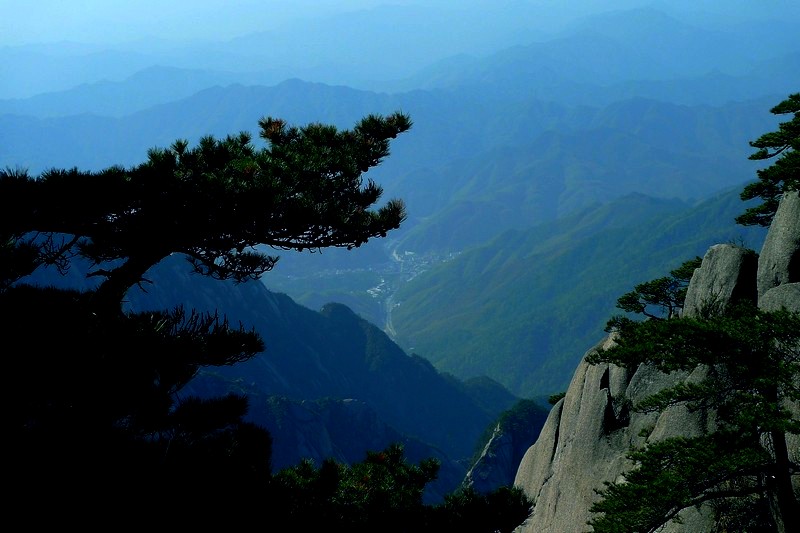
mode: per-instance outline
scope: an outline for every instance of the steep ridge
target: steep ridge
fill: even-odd
[[[439,372],[422,357],[407,355],[379,329],[342,304],[332,304],[317,312],[301,306],[284,294],[271,292],[260,282],[234,284],[192,275],[184,257],[177,255],[166,260],[146,274],[150,284],[128,291],[126,307],[134,311],[163,310],[181,306],[201,312],[217,312],[233,325],[240,323],[259,332],[267,349],[249,361],[231,366],[204,368],[179,394],[213,398],[231,392],[246,394],[249,400],[248,420],[267,428],[273,437],[272,464],[274,472],[308,458],[320,465],[325,458],[348,463],[361,462],[368,451],[378,451],[394,443],[403,443],[407,460],[415,463],[434,456],[442,463],[438,478],[426,488],[427,501],[436,502],[461,484],[481,436],[495,419],[519,399],[491,379],[463,381]],[[30,284],[84,289],[91,288],[79,263],[74,263],[64,278],[45,269],[26,279]]]
[[[659,415],[631,412],[628,406],[666,386],[692,379],[693,375],[664,374],[644,365],[632,373],[610,364],[589,365],[584,358],[576,370],[565,396],[553,407],[538,438],[526,453],[518,469],[514,483],[537,502],[530,516],[515,533],[536,533],[544,531],[586,531],[590,505],[598,498],[594,491],[603,488],[603,481],[615,481],[632,464],[625,458],[629,447],[644,444],[641,429],[648,428],[650,441],[677,435],[697,435],[705,426],[697,415],[678,407],[670,409]],[[701,303],[712,298],[724,305],[743,298],[754,300],[764,310],[784,307],[800,313],[800,195],[796,192],[784,195],[759,255],[732,244],[718,244],[709,248],[689,285],[684,314],[697,313]],[[663,531],[674,532],[709,531],[711,517],[705,508],[682,512],[683,524],[669,523]],[[793,460],[800,460],[800,442],[794,437],[788,444],[795,454]],[[607,336],[586,354],[613,341]]]
[[[231,284],[187,275],[183,257],[174,257],[149,275],[160,290],[147,293],[131,289],[128,296],[132,309],[162,309],[181,304],[199,311],[219,310],[232,322],[254,327],[266,342],[265,352],[248,361],[228,367],[208,369],[199,375],[186,392],[215,395],[230,391],[245,392],[250,400],[249,418],[273,432],[273,468],[289,467],[305,457],[318,463],[329,457],[348,463],[362,460],[366,452],[380,449],[394,442],[403,442],[410,462],[436,456],[442,463],[439,479],[431,485],[428,496],[433,501],[458,487],[481,435],[498,415],[513,405],[517,398],[498,384],[487,380],[465,382],[441,373],[421,357],[407,355],[379,329],[342,304],[331,304],[316,312],[302,306],[283,294],[270,292],[262,283]]]
[[[502,415],[494,426],[479,455],[465,476],[462,486],[471,488],[480,493],[488,493],[500,487],[512,487],[518,466],[527,449],[528,445],[538,434],[548,414],[548,409],[531,400],[521,400],[513,407]]]

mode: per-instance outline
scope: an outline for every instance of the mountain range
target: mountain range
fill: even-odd
[[[299,43],[287,44],[292,26],[221,42],[169,48],[157,41],[140,50],[75,45],[0,47],[0,165],[37,174],[52,167],[90,170],[141,163],[151,147],[247,131],[258,144],[257,119],[270,115],[298,125],[319,121],[347,129],[363,116],[401,111],[411,116],[413,128],[393,141],[390,156],[365,176],[383,186],[385,198],[403,198],[410,216],[398,231],[358,249],[303,253],[283,252],[277,267],[258,284],[210,286],[184,276],[179,258],[159,268],[159,293],[130,295],[132,306],[217,308],[263,332],[268,351],[250,362],[199,376],[190,391],[206,395],[233,388],[251,396],[251,415],[276,435],[275,465],[292,465],[302,456],[356,460],[366,450],[402,438],[414,459],[434,455],[443,459],[442,481],[434,490],[438,497],[458,485],[493,421],[520,399],[535,399],[546,413],[544,398],[565,389],[582,354],[601,337],[619,295],[719,242],[736,241],[759,250],[764,229],[736,227],[732,219],[747,207],[737,194],[762,166],[748,159],[751,141],[779,124],[769,109],[800,87],[800,44],[794,36],[795,4],[778,2],[772,11],[737,2],[725,13],[709,2],[643,3],[632,1],[607,6],[587,1],[585,18],[544,16],[548,2],[515,2],[521,11],[468,9],[457,21],[448,9],[397,6],[357,12],[340,25],[319,22],[316,61],[299,62]],[[423,32],[420,43],[396,33],[409,25],[434,28],[450,19],[452,32]],[[466,33],[480,27],[482,17],[499,22],[467,43]],[[402,45],[410,50],[404,62],[392,61],[391,49]]]

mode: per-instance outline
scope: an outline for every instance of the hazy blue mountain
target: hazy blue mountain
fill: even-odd
[[[752,72],[756,64],[798,49],[792,24],[800,12],[796,3],[782,0],[758,7],[746,2],[727,3],[634,0],[609,2],[573,1],[567,2],[531,1],[481,2],[438,2],[434,5],[381,5],[368,9],[314,9],[288,19],[264,17],[264,29],[227,39],[211,35],[195,40],[142,39],[105,46],[58,42],[44,44],[0,47],[0,99],[19,99],[94,83],[121,81],[146,68],[157,66],[241,74],[237,82],[273,84],[292,78],[392,92],[477,81],[516,90],[536,91],[540,97],[559,96],[552,82],[562,85],[566,96],[573,92],[566,84],[579,83],[602,85],[619,81],[691,78],[715,71],[734,76]],[[774,90],[782,92],[785,75],[775,80]],[[452,61],[460,57],[474,58],[466,70],[464,62]],[[513,68],[520,53],[526,56],[525,64]],[[447,69],[443,63],[460,65],[456,70]]]
[[[497,5],[484,2],[474,2],[466,4],[402,6],[389,4],[366,9],[309,9],[300,15],[277,23],[266,19],[263,30],[228,39],[212,38],[191,41],[143,40],[111,46],[93,46],[62,42],[45,45],[31,45],[0,48],[1,79],[0,98],[20,98],[67,89],[86,83],[121,80],[148,66],[163,65],[181,68],[248,73],[257,72],[272,76],[266,83],[274,84],[284,79],[296,77],[333,84],[346,84],[404,77],[432,61],[466,51],[495,50],[516,42],[543,24],[542,16],[534,17],[534,10],[517,8],[486,9]],[[486,25],[487,16],[495,23]]]
[[[788,48],[791,52],[753,63],[749,71],[743,74],[729,74],[715,68],[700,74],[681,74],[669,79],[630,79],[601,84],[592,79],[577,81],[571,77],[569,71],[561,68],[526,66],[528,75],[518,75],[516,61],[526,62],[530,49],[519,47],[515,51],[519,57],[503,58],[510,66],[497,65],[494,57],[480,59],[462,56],[443,61],[426,69],[409,79],[390,85],[396,91],[417,87],[434,88],[472,87],[472,91],[493,92],[513,100],[522,94],[543,100],[570,104],[603,105],[622,99],[642,97],[689,105],[706,104],[711,105],[769,95],[781,96],[792,92],[800,80],[797,74],[800,63],[800,54],[796,48]],[[503,83],[498,83],[497,75]]]
[[[0,115],[0,159],[4,165],[26,167],[35,174],[49,167],[76,167],[89,170],[103,168],[117,164],[129,166],[145,161],[147,149],[156,146],[165,147],[181,137],[195,143],[204,135],[223,136],[249,130],[257,140],[258,119],[269,114],[300,124],[316,121],[351,126],[358,119],[371,112],[388,112],[392,110],[383,96],[348,89],[290,80],[273,87],[234,85],[208,88],[174,102],[162,104],[119,118],[89,114],[44,118],[10,114]]]
[[[682,20],[658,8],[643,7],[626,10],[618,10],[588,15],[578,20],[561,33],[566,37],[583,36],[603,37],[636,49],[620,57],[611,57],[592,51],[583,57],[583,61],[598,60],[596,75],[606,75],[608,81],[624,79],[671,79],[681,74],[696,75],[716,70],[733,74],[745,74],[750,67],[766,58],[782,56],[787,50],[796,50],[799,44],[791,37],[794,25],[785,12],[773,12],[770,21],[749,21],[713,28],[701,23]],[[617,63],[626,56],[630,58],[640,57],[642,61],[627,66]],[[608,66],[614,67],[603,72],[599,69]]]
[[[88,115],[42,119],[12,115],[0,115],[0,163],[89,168],[141,162],[148,147],[167,145],[179,137],[195,141],[203,134],[225,135],[241,129],[253,131],[258,117],[270,114],[301,124],[317,120],[346,127],[368,113],[403,109],[411,115],[415,125],[393,144],[391,157],[369,174],[385,187],[385,198],[398,197],[406,200],[411,218],[389,238],[363,246],[356,255],[332,249],[316,255],[278,251],[282,261],[264,282],[274,292],[284,292],[311,309],[320,309],[328,302],[341,302],[442,368],[464,378],[485,372],[520,396],[542,395],[558,388],[571,372],[572,357],[578,356],[607,318],[602,312],[580,321],[568,320],[576,328],[563,338],[577,339],[569,348],[545,347],[538,356],[525,357],[532,338],[544,338],[531,330],[556,331],[552,320],[566,317],[570,297],[564,297],[563,309],[552,318],[521,311],[532,309],[543,311],[538,299],[552,296],[545,279],[515,287],[510,278],[503,282],[521,302],[505,299],[502,291],[485,293],[492,306],[475,305],[475,321],[490,325],[492,315],[504,316],[506,326],[517,330],[503,335],[499,347],[488,350],[487,338],[503,328],[478,326],[470,329],[468,346],[437,337],[453,324],[436,315],[451,312],[455,296],[432,298],[441,288],[420,285],[421,275],[440,263],[459,264],[453,258],[512,229],[522,230],[568,216],[577,211],[633,193],[690,202],[753,177],[757,164],[746,160],[751,151],[747,141],[774,127],[778,120],[767,111],[776,101],[765,98],[716,106],[687,106],[639,98],[596,107],[549,104],[537,101],[509,102],[468,92],[420,91],[391,95],[292,80],[272,87],[235,85],[206,89],[187,98],[119,118]],[[495,286],[470,271],[459,274],[462,286]],[[550,357],[568,361],[544,378],[538,366]],[[601,297],[608,303],[633,286],[633,281]],[[491,352],[519,357],[493,364]],[[420,338],[433,328],[440,328],[426,340]],[[501,375],[506,371],[514,373],[513,382]]]
[[[38,172],[51,167],[91,169],[141,163],[150,147],[250,130],[257,140],[257,119],[270,114],[299,125],[318,121],[347,128],[368,113],[408,112],[415,125],[392,144],[392,155],[368,175],[385,187],[385,197],[405,199],[411,216],[399,231],[352,254],[335,249],[319,254],[282,253],[281,263],[263,282],[271,294],[284,293],[309,309],[302,319],[317,322],[322,311],[348,314],[330,302],[342,303],[354,312],[347,321],[353,335],[371,323],[423,357],[408,357],[423,368],[426,359],[462,378],[487,374],[522,397],[561,389],[584,348],[594,343],[617,297],[638,282],[664,273],[648,270],[685,228],[705,228],[683,248],[669,251],[662,259],[702,253],[709,244],[727,238],[737,198],[727,196],[727,212],[712,202],[696,213],[693,203],[751,179],[758,165],[747,162],[750,141],[778,124],[768,109],[800,86],[800,49],[792,28],[797,5],[778,1],[770,11],[738,0],[724,6],[706,0],[660,2],[587,0],[565,4],[549,1],[449,3],[436,6],[389,6],[321,18],[309,17],[229,40],[177,44],[157,41],[110,47],[67,45],[0,47],[0,165]],[[587,15],[579,21],[564,10],[569,7]],[[313,394],[337,390],[327,383]],[[246,309],[246,320],[264,310]],[[197,296],[210,305],[218,296]]]
[[[114,117],[128,115],[154,106],[188,97],[204,89],[216,86],[224,86],[234,83],[255,83],[273,80],[265,75],[250,75],[238,73],[159,66],[150,66],[118,81],[104,80],[81,84],[64,90],[38,94],[32,97],[0,100],[0,113],[8,113],[42,118],[75,115],[86,113]]]
[[[562,25],[575,15],[562,8],[556,9],[533,2],[512,2],[508,4],[480,0],[468,2],[438,2],[434,5],[400,5],[390,2],[367,9],[356,9],[344,6],[305,9],[292,16],[270,17],[268,6],[261,15],[263,29],[232,38],[222,38],[212,35],[183,40],[179,37],[140,39],[108,46],[78,44],[57,39],[48,44],[0,47],[0,98],[22,98],[42,93],[63,90],[85,83],[120,80],[147,66],[164,65],[182,68],[244,72],[273,72],[281,74],[269,84],[293,77],[329,83],[354,85],[358,82],[401,78],[434,61],[459,53],[483,53],[527,41],[532,36]]]
[[[167,146],[180,137],[195,143],[203,134],[221,136],[248,130],[257,138],[257,119],[269,114],[299,125],[317,121],[348,127],[367,114],[404,110],[415,121],[411,131],[399,137],[392,146],[392,155],[370,174],[385,187],[386,196],[406,198],[412,217],[420,219],[455,208],[460,201],[503,202],[502,195],[522,182],[534,187],[537,179],[561,180],[571,193],[593,182],[610,194],[624,194],[633,186],[642,186],[641,192],[695,197],[747,178],[734,173],[731,165],[746,158],[747,141],[776,123],[767,111],[774,101],[768,98],[719,106],[680,106],[652,100],[632,99],[602,107],[568,106],[541,103],[535,99],[507,103],[491,95],[481,97],[470,92],[419,91],[390,95],[290,79],[272,87],[233,85],[206,89],[189,97],[119,118],[102,117],[89,114],[50,118],[0,114],[0,165],[25,167],[35,174],[50,166],[96,169],[117,164],[128,166],[143,161],[149,147]],[[560,213],[582,205],[575,199],[558,208]],[[601,199],[590,186],[586,193],[592,200]],[[706,177],[702,180],[693,179],[698,170]],[[650,158],[657,162],[652,169],[648,162]],[[502,230],[517,224],[513,219]],[[497,198],[481,198],[496,193]]]
[[[619,98],[640,96],[684,103],[714,103],[790,92],[800,81],[796,68],[800,46],[793,37],[792,20],[777,17],[767,23],[738,23],[716,28],[685,21],[652,7],[613,11],[586,16],[556,34],[483,55],[463,54],[446,59],[420,70],[413,76],[394,85],[394,89],[473,87],[477,90],[488,91],[513,99],[521,95],[534,96],[540,99],[571,103],[604,104]]]
[[[135,51],[120,51],[94,45],[85,45],[73,43],[58,43],[52,44],[0,47],[0,99],[25,98],[41,93],[65,90],[82,84],[106,80],[118,80],[159,62],[151,56]]]

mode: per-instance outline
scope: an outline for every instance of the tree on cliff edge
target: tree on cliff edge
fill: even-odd
[[[666,320],[644,313],[645,307],[636,305],[639,288],[620,299],[619,308],[647,316],[642,322],[620,315],[609,320],[607,331],[615,334],[615,344],[586,357],[589,364],[612,363],[634,371],[641,365],[650,365],[665,373],[706,369],[699,381],[678,383],[642,400],[634,409],[641,412],[661,412],[678,404],[713,421],[709,430],[700,436],[671,437],[629,450],[628,458],[635,464],[620,481],[608,482],[598,492],[600,499],[589,509],[595,515],[588,523],[596,533],[654,532],[670,521],[680,521],[680,511],[707,504],[715,513],[717,531],[780,532],[800,531],[800,506],[791,479],[800,474],[800,465],[793,464],[786,436],[800,434],[800,421],[789,405],[800,403],[800,313],[784,310],[768,312],[758,309],[754,302],[741,302],[723,309],[712,305],[689,318],[671,312]],[[778,158],[772,166],[758,172],[759,181],[745,187],[740,197],[744,200],[760,197],[765,201],[737,218],[737,223],[770,225],[782,193],[800,189],[800,163],[797,150],[800,145],[800,92],[773,108],[772,113],[794,113],[794,119],[750,144],[759,150],[750,159]]]
[[[714,418],[714,430],[697,437],[675,437],[648,443],[643,448],[631,450],[629,456],[636,466],[624,475],[625,481],[606,484],[591,512],[599,514],[590,521],[595,532],[654,532],[668,521],[678,519],[679,511],[709,502],[716,512],[719,525],[735,525],[732,530],[773,531],[781,523],[786,531],[797,531],[798,504],[792,488],[791,477],[799,474],[797,465],[791,462],[787,447],[787,434],[800,434],[800,421],[788,407],[788,402],[800,402],[800,314],[786,311],[765,312],[748,303],[735,306],[721,314],[656,320],[616,322],[616,345],[587,357],[590,363],[608,362],[634,370],[644,363],[664,372],[690,372],[701,366],[708,370],[700,381],[678,383],[642,400],[634,409],[640,412],[661,412],[673,405],[684,405],[690,410]]]
[[[740,195],[742,200],[761,198],[763,203],[750,208],[736,218],[736,222],[742,225],[752,225],[769,226],[774,216],[780,199],[784,192],[800,190],[800,93],[794,93],[771,109],[772,113],[777,115],[794,114],[793,118],[780,124],[778,130],[765,134],[749,144],[758,150],[750,156],[750,160],[765,160],[776,158],[773,164],[766,168],[757,171],[758,180],[744,187]]]
[[[333,126],[318,124],[290,128],[281,119],[263,118],[259,123],[267,148],[257,149],[246,132],[220,140],[206,136],[192,149],[185,140],[177,140],[169,149],[151,148],[147,161],[130,169],[114,167],[98,172],[52,169],[33,180],[20,171],[0,173],[0,229],[17,248],[40,247],[39,262],[55,263],[67,254],[78,255],[92,262],[92,275],[102,280],[93,299],[103,309],[117,309],[129,287],[144,281],[147,270],[175,252],[186,256],[195,272],[217,279],[254,280],[273,268],[278,258],[255,248],[260,245],[279,250],[316,250],[333,246],[351,249],[400,226],[406,215],[402,201],[394,199],[377,209],[372,208],[382,195],[382,188],[369,179],[365,184],[362,175],[389,154],[389,141],[412,126],[409,118],[400,112],[386,117],[371,115],[361,120],[352,130],[339,131]],[[53,246],[49,240],[55,234],[70,236],[63,247]],[[18,267],[15,276],[26,272]]]
[[[114,505],[115,512],[140,514],[153,511],[133,503],[171,506],[176,496],[208,511],[265,489],[270,471],[270,438],[267,432],[244,421],[248,399],[235,395],[204,401],[179,394],[201,367],[229,365],[251,358],[265,348],[257,332],[229,324],[224,317],[181,309],[138,313],[124,312],[123,300],[130,287],[147,283],[146,272],[171,254],[184,255],[192,272],[219,280],[254,281],[274,267],[278,258],[262,250],[315,250],[330,247],[355,248],[398,227],[405,218],[404,204],[397,199],[375,208],[383,189],[362,175],[389,154],[389,141],[412,126],[404,113],[385,116],[367,116],[348,131],[321,124],[290,128],[280,119],[264,118],[259,123],[266,148],[257,148],[246,133],[219,139],[204,137],[192,149],[181,139],[167,149],[150,149],[146,162],[128,169],[115,166],[98,172],[52,169],[35,178],[20,170],[0,170],[0,335],[3,345],[6,404],[6,452],[11,461],[6,482],[13,487],[14,507],[27,504],[45,511],[53,502],[72,503],[75,513],[91,512],[94,507]],[[93,290],[79,291],[25,285],[25,277],[43,265],[65,271],[75,259],[89,265],[88,276],[100,282]]]

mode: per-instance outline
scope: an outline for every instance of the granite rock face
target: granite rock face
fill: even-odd
[[[473,467],[468,470],[463,483],[463,487],[470,487],[481,493],[488,493],[500,486],[512,485],[518,461],[515,457],[513,438],[511,434],[503,430],[499,424],[495,428],[491,437],[484,447],[480,456]]]
[[[715,310],[735,302],[743,300],[755,301],[757,296],[756,283],[756,274],[758,267],[758,257],[753,251],[729,244],[718,244],[711,247],[704,256],[701,266],[696,269],[691,279],[685,300],[683,314],[687,316],[698,316],[708,307]]]
[[[509,487],[513,484],[519,464],[531,443],[537,438],[550,411],[531,400],[521,400],[499,418],[493,428],[491,436],[487,439],[478,457],[468,471],[462,483],[462,488],[470,488],[481,494],[488,494],[501,487]]]
[[[772,288],[785,284],[800,282],[800,221],[800,192],[785,194],[772,222],[759,258],[757,278],[759,298]]]
[[[631,405],[666,386],[702,377],[704,370],[701,366],[691,373],[667,375],[644,365],[631,372],[613,365],[589,365],[584,358],[576,370],[565,396],[551,410],[539,437],[522,458],[514,481],[535,503],[532,514],[514,533],[577,532],[589,531],[590,505],[598,499],[595,489],[602,489],[605,481],[616,481],[631,465],[625,456],[630,446],[678,435],[695,435],[707,428],[707,419],[678,406],[659,414],[644,414],[630,411]],[[760,254],[727,244],[714,245],[708,250],[689,284],[684,313],[698,315],[710,306],[723,307],[738,299],[748,299],[769,310],[782,307],[800,311],[800,198],[796,192],[784,195]],[[663,532],[702,532],[711,530],[711,513],[702,508],[682,512],[683,524],[668,523]],[[614,343],[610,335],[588,351],[587,355],[605,343]],[[800,443],[795,439],[787,443],[797,452]],[[643,429],[647,437],[639,436]]]

